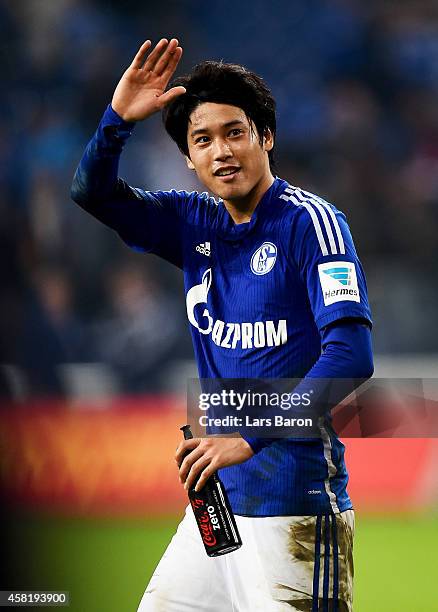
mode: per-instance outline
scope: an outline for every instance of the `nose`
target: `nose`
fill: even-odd
[[[214,159],[217,161],[222,161],[229,158],[233,155],[229,144],[226,140],[222,139],[215,139],[214,144]]]

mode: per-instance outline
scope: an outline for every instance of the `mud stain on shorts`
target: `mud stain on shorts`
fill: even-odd
[[[302,520],[292,523],[289,528],[288,543],[288,551],[295,562],[299,562],[294,571],[304,579],[306,584],[306,591],[288,588],[292,592],[289,597],[284,597],[285,603],[290,604],[292,609],[303,611],[312,609],[313,574],[314,570],[316,523],[315,517],[303,517]],[[338,608],[340,612],[349,612],[352,608],[353,577],[354,575],[353,556],[354,518],[353,511],[347,511],[341,514],[330,515],[330,521],[327,525],[330,529],[330,562],[329,566],[330,578],[329,583],[332,590],[333,586],[333,521],[336,520],[336,533],[338,549]],[[323,517],[321,538],[320,557],[320,596],[322,593],[323,573],[325,554],[324,538],[325,522]],[[333,599],[329,603],[329,611],[333,606]],[[304,592],[309,594],[309,599],[303,597]],[[298,599],[293,599],[293,592]],[[320,605],[322,610],[322,599]]]
[[[298,594],[298,598],[276,600],[289,606],[290,606],[291,611],[304,612],[312,612],[313,606],[313,597],[302,598],[302,594]],[[329,599],[328,602],[324,602],[322,598],[319,598],[318,603],[318,610],[325,610],[328,606],[328,611],[331,612],[335,609],[335,603],[333,599]],[[343,600],[338,600],[336,608],[337,612],[349,612],[353,609]],[[277,585],[278,587],[285,588],[284,585]],[[289,589],[293,592],[295,590]]]
[[[353,552],[354,522],[349,521],[345,518],[345,512],[343,517],[341,514],[335,515],[336,520],[338,547],[339,573],[339,599],[348,603],[351,608],[352,604],[353,580],[354,575]]]
[[[290,524],[288,544],[288,549],[292,557],[298,561],[309,562],[313,563],[315,551],[315,521],[313,516],[298,523]]]

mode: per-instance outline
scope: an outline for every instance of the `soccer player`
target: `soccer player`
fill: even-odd
[[[134,250],[157,254],[184,272],[187,311],[199,373],[201,378],[332,378],[365,379],[372,375],[371,322],[364,275],[344,215],[324,200],[273,175],[272,170],[276,125],[274,97],[260,77],[239,65],[205,61],[167,87],[183,53],[177,39],[161,39],[154,48],[146,40],[123,75],[75,174],[71,197],[88,212],[113,229]],[[347,478],[343,445],[330,429],[322,426],[320,438],[284,439],[206,437],[181,442],[176,454],[180,477],[186,488],[201,487],[217,469],[229,495],[243,542],[242,548],[223,557],[207,558],[191,511],[187,512],[143,595],[138,611],[193,612],[324,610],[352,610],[354,513],[346,490]],[[118,176],[119,157],[137,123],[162,110],[165,128],[208,191],[213,194],[179,191],[152,192],[130,186]]]

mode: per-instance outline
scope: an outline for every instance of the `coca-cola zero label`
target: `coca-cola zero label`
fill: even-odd
[[[219,529],[220,531],[220,526],[214,510],[214,507],[210,505],[206,507],[203,499],[199,498],[192,498],[190,500],[201,534],[201,536],[205,546],[211,547],[215,545],[217,541],[213,531]]]

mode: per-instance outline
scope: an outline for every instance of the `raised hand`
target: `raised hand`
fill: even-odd
[[[112,107],[124,120],[133,122],[145,119],[161,109],[186,91],[182,86],[174,87],[165,93],[165,89],[176,68],[182,55],[182,50],[177,39],[161,39],[152,51],[148,54],[152,44],[150,40],[144,42],[135,56],[132,63],[124,73],[115,90],[112,101]]]

